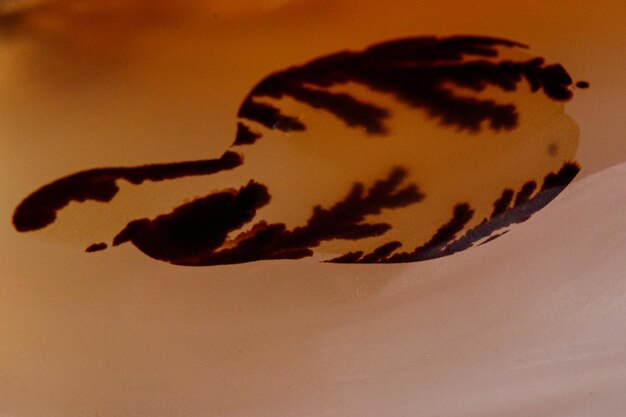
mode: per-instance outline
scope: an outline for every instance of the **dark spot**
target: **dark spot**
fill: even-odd
[[[128,168],[103,168],[84,171],[62,178],[42,187],[24,199],[16,209],[13,216],[14,227],[21,232],[37,230],[47,226],[55,221],[57,212],[72,201],[81,202],[89,200],[101,202],[107,202],[112,200],[119,190],[116,181],[123,179],[135,184],[140,184],[144,181],[159,181],[190,176],[212,174],[220,171],[232,169],[243,163],[241,156],[233,152],[227,152],[219,159],[150,165]]]
[[[583,89],[589,88],[590,86],[590,84],[586,81],[579,81],[576,83],[576,87]]]
[[[403,169],[394,169],[385,180],[378,181],[368,190],[360,183],[355,184],[345,198],[328,209],[316,206],[306,225],[289,230],[284,223],[269,224],[262,222],[255,224],[249,232],[240,235],[233,246],[222,248],[229,232],[240,228],[254,217],[256,210],[269,201],[269,194],[263,185],[252,183],[236,192],[224,192],[210,195],[177,208],[169,214],[162,215],[153,220],[143,219],[132,221],[114,239],[115,246],[128,240],[149,256],[176,264],[193,266],[237,263],[268,259],[296,259],[312,255],[312,249],[322,242],[338,239],[347,240],[357,240],[381,235],[391,228],[387,223],[363,223],[366,216],[379,214],[382,210],[404,207],[421,201],[424,197],[412,183],[399,188],[406,175]]]
[[[553,142],[549,144],[547,148],[548,154],[553,157],[557,156],[558,154],[558,150],[559,148],[557,143]]]
[[[85,249],[85,252],[91,253],[92,252],[100,251],[104,250],[109,246],[105,243],[101,242],[102,243],[94,243],[89,246]]]

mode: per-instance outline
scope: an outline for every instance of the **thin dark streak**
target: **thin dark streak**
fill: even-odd
[[[508,209],[513,199],[515,192],[511,189],[505,189],[502,194],[500,198],[495,201],[493,205],[493,210],[490,217],[492,218],[502,213]]]
[[[350,252],[346,254],[326,261],[328,263],[358,263],[358,262],[363,255],[365,253],[361,251],[356,251],[358,252]]]
[[[477,246],[481,246],[488,243],[493,241],[502,236],[510,232],[508,231],[510,230],[505,230],[505,231],[491,236]]]
[[[305,130],[305,125],[294,116],[288,116],[282,113],[281,110],[270,104],[258,102],[251,99],[247,99],[239,110],[238,116],[242,118],[257,122],[270,129],[275,129],[283,131],[300,131]]]
[[[579,171],[580,167],[576,163],[568,162],[556,173],[551,173],[546,176],[541,190],[534,196],[530,198],[524,203],[517,204],[498,216],[471,229],[464,235],[456,241],[447,246],[444,251],[446,255],[452,254],[469,248],[479,241],[493,234],[499,230],[503,229],[512,225],[521,223],[529,219],[533,214],[542,209],[561,193],[566,186],[571,182]]]
[[[123,179],[135,184],[140,184],[145,181],[161,181],[190,176],[205,175],[235,168],[243,163],[242,158],[239,154],[232,152],[227,152],[219,159],[175,163],[147,165],[136,167],[102,168],[84,171],[62,178],[44,186],[24,199],[16,209],[13,216],[13,225],[20,232],[37,230],[45,227],[54,222],[58,211],[73,201],[80,202],[89,201],[110,202],[120,190],[116,182]]]
[[[517,194],[515,198],[514,206],[516,207],[526,203],[537,188],[537,185],[535,181],[528,181],[523,185],[521,189]]]
[[[106,243],[102,242],[98,243],[94,243],[89,246],[84,251],[90,253],[104,250],[109,246]]]
[[[566,162],[558,172],[546,175],[540,191],[534,196],[530,197],[537,184],[533,180],[524,184],[513,207],[509,207],[510,200],[505,210],[465,232],[460,238],[453,240],[455,236],[469,222],[474,212],[468,204],[460,204],[455,207],[452,219],[440,228],[427,243],[417,248],[411,253],[406,252],[392,255],[382,258],[378,257],[377,263],[397,263],[421,261],[451,255],[469,248],[481,240],[488,238],[480,244],[488,243],[507,232],[507,229],[497,235],[498,231],[527,220],[535,213],[543,208],[559,195],[563,190],[574,178],[580,169],[579,164],[572,162]],[[353,252],[336,258],[343,262],[351,261],[356,263],[360,263],[369,256],[375,257],[374,252],[371,254],[355,256]],[[494,202],[494,207],[504,205],[500,201],[504,199],[501,197]],[[505,201],[509,199],[509,189],[505,189],[502,196],[506,195]]]
[[[374,263],[379,262],[383,259],[387,258],[394,251],[402,246],[401,242],[397,241],[393,241],[385,244],[381,246],[376,249],[371,253],[361,258],[358,262],[361,263]]]
[[[389,112],[378,106],[360,101],[345,93],[334,93],[302,87],[289,90],[288,94],[297,100],[302,102],[314,108],[323,109],[333,114],[343,121],[350,127],[362,127],[370,134],[384,134],[387,130],[381,122],[381,120],[389,117]]]

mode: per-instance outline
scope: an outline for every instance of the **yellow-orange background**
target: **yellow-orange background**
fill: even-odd
[[[624,66],[626,7],[622,1],[320,1],[267,2],[247,13],[239,13],[239,3],[179,2],[193,12],[154,28],[150,20],[135,27],[131,18],[97,19],[86,25],[61,9],[6,26],[0,54],[0,414],[10,416],[165,415],[291,415],[301,408],[316,416],[349,411],[349,403],[378,411],[375,399],[394,398],[396,392],[413,395],[408,386],[394,387],[395,381],[416,382],[401,370],[420,371],[434,385],[444,386],[463,369],[491,363],[532,340],[549,340],[557,333],[573,338],[584,319],[559,326],[559,311],[546,310],[556,301],[584,303],[594,286],[579,297],[560,273],[565,270],[544,258],[527,285],[519,270],[534,260],[519,259],[505,249],[496,256],[462,254],[471,268],[457,268],[443,260],[423,266],[347,267],[292,262],[189,270],[157,263],[128,248],[91,256],[30,234],[17,234],[10,225],[11,212],[24,195],[50,180],[86,167],[195,159],[202,148],[210,156],[234,138],[233,117],[242,97],[259,78],[275,69],[343,48],[357,49],[384,39],[425,34],[484,34],[514,39],[531,45],[533,51],[565,66],[576,79],[588,80],[592,86],[565,107],[582,128],[579,155],[586,175],[626,159]],[[420,281],[418,287],[387,300],[380,290],[400,275]],[[480,331],[486,317],[498,323],[496,335],[473,346],[470,335]],[[446,332],[437,335],[437,329],[449,329],[464,349],[436,350],[447,345]],[[526,313],[535,319],[522,329],[507,326]],[[452,271],[469,273],[438,283],[427,280]],[[357,401],[340,390],[348,385],[367,395]],[[546,295],[543,289],[556,277],[563,286]],[[494,287],[484,288],[481,274],[494,274]],[[545,295],[532,311],[524,309],[537,293]],[[543,239],[531,234],[529,244],[541,245]],[[400,301],[416,308],[395,310]],[[150,3],[139,2],[134,17]],[[565,249],[557,259],[565,263],[569,255]],[[571,401],[587,399],[576,392]],[[555,323],[549,332],[540,326]],[[474,288],[470,300],[464,291]]]

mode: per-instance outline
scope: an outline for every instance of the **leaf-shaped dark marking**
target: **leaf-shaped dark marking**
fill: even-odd
[[[132,221],[114,238],[113,245],[116,246],[127,241],[131,241],[146,254],[156,259],[177,263],[186,264],[220,247],[226,239],[229,232],[238,229],[253,219],[257,210],[267,204],[271,200],[266,186],[254,182],[250,183],[236,191],[227,191],[211,194],[207,196],[179,206],[170,213],[158,216],[154,220],[142,219]]]
[[[515,197],[514,207],[516,207],[525,204],[529,199],[536,189],[537,185],[535,181],[527,181],[522,187]]]
[[[206,175],[235,168],[243,163],[241,156],[233,152],[226,152],[220,159],[216,159],[164,164],[155,164],[129,168],[123,167],[93,169],[79,172],[55,181],[42,187],[23,200],[14,212],[13,223],[16,229],[23,232],[41,229],[54,222],[57,212],[72,201],[81,202],[89,200],[104,202],[111,201],[118,191],[117,181],[123,179],[135,184],[140,184],[145,181],[159,181],[197,175]]]
[[[486,128],[496,132],[517,127],[518,115],[515,103],[499,102],[479,94],[490,86],[507,92],[517,90],[524,80],[533,93],[540,93],[553,100],[566,101],[572,96],[572,79],[560,65],[546,65],[542,58],[515,60],[502,59],[499,54],[503,48],[526,48],[521,44],[497,38],[458,36],[454,37],[420,37],[381,43],[358,52],[346,51],[329,55],[273,73],[261,80],[245,98],[239,110],[234,146],[244,145],[253,153],[266,128],[285,132],[306,130],[310,119],[290,114],[281,99],[285,97],[334,116],[349,128],[362,129],[368,135],[392,135],[387,122],[393,117],[392,109],[356,96],[348,83],[354,83],[392,98],[408,107],[422,110],[442,125],[472,132]],[[366,220],[366,216],[375,216],[383,210],[406,207],[424,198],[415,185],[400,186],[407,174],[402,170],[396,169],[386,178],[368,188],[357,182],[346,197],[329,208],[315,207],[306,225],[290,229],[283,223],[268,224],[255,218],[257,210],[270,202],[270,191],[265,185],[252,181],[238,190],[215,193],[181,206],[152,220],[144,218],[129,223],[113,240],[114,246],[129,241],[153,258],[184,265],[207,265],[244,262],[263,259],[293,259],[308,256],[322,242],[334,240],[358,240],[384,234],[392,225]],[[430,240],[411,251],[395,253],[403,245],[398,241],[388,242],[369,253],[357,250],[337,258],[332,262],[410,262],[447,255],[496,237],[494,232],[525,219],[544,206],[577,174],[577,164],[566,164],[560,172],[547,175],[538,193],[536,182],[528,181],[517,193],[507,188],[495,202],[490,218],[456,238],[475,214],[469,203],[457,203],[449,221],[438,228]],[[111,201],[118,192],[118,180],[126,180],[134,184],[209,174],[238,167],[244,162],[239,154],[228,151],[219,159],[127,167],[100,168],[75,173],[48,184],[26,197],[15,210],[12,223],[19,232],[41,229],[52,223],[60,210],[72,201]],[[233,240],[228,240],[229,234],[248,224],[254,225]],[[105,243],[95,243],[85,250],[89,252],[105,249]],[[588,88],[587,82],[577,82],[577,88]],[[328,138],[342,142],[341,134]],[[458,95],[458,88],[469,89]]]
[[[496,232],[515,224],[521,223],[529,219],[533,214],[542,209],[562,192],[567,185],[574,179],[580,169],[579,164],[572,162],[566,162],[558,172],[548,174],[544,179],[541,190],[522,204],[517,204],[495,217],[482,223],[466,232],[461,238],[447,246],[442,252],[443,255],[449,255],[467,249],[483,239],[492,235]],[[524,189],[528,183],[518,192],[518,196],[528,192]]]
[[[502,194],[500,198],[494,202],[493,206],[493,210],[491,216],[492,218],[496,216],[501,214],[508,209],[513,199],[515,192],[511,189],[505,189]]]
[[[237,191],[216,193],[181,206],[170,213],[160,216],[153,220],[143,219],[132,221],[114,238],[114,246],[129,240],[150,257],[182,265],[206,265],[239,263],[267,259],[295,259],[312,255],[312,249],[324,241],[337,240],[356,240],[381,235],[389,229],[391,225],[384,223],[363,223],[366,216],[379,214],[382,210],[403,207],[422,201],[423,196],[412,183],[399,188],[406,175],[403,169],[394,169],[385,180],[378,181],[368,190],[360,183],[356,183],[345,198],[329,208],[315,207],[306,225],[289,230],[284,223],[267,224],[261,221],[252,227],[251,232],[242,234],[233,247],[220,249],[226,241],[228,232],[238,229],[253,218],[256,210],[269,202],[270,197],[265,186],[251,183]]]
[[[381,246],[375,249],[374,251],[360,259],[360,262],[365,263],[370,263],[377,262],[388,257],[391,253],[403,245],[398,241],[392,241]]]
[[[96,243],[92,244],[85,249],[85,252],[92,253],[90,252],[95,252],[103,250],[105,250],[108,246],[106,243],[102,242],[98,243]]]
[[[450,84],[479,92],[491,85],[506,91],[514,91],[522,79],[526,79],[534,93],[540,89],[553,100],[568,100],[572,95],[570,88],[573,81],[561,65],[545,65],[542,57],[519,62],[508,60],[496,61],[484,59],[498,57],[498,47],[526,47],[522,44],[494,38],[461,36],[444,38],[412,38],[378,44],[360,52],[343,52],[319,58],[301,66],[295,66],[268,76],[251,91],[240,109],[239,117],[257,122],[269,128],[280,126],[279,130],[301,130],[306,127],[297,117],[284,114],[282,110],[271,104],[257,102],[264,97],[279,99],[287,96],[313,107],[327,111],[351,127],[361,127],[371,134],[385,134],[388,130],[383,122],[390,117],[390,111],[372,103],[368,103],[344,93],[338,94],[324,89],[353,81],[380,92],[392,94],[395,98],[410,106],[423,109],[443,124],[475,132],[479,131],[482,123],[486,121],[491,130],[510,129],[516,126],[518,118],[514,103],[497,103],[493,100],[459,96],[449,89]]]
[[[455,235],[468,223],[472,216],[473,211],[468,204],[463,203],[456,206],[451,220],[439,228],[430,241],[409,253],[405,252],[381,257],[377,253],[381,248],[392,247],[397,248],[397,242],[391,242],[369,254],[364,254],[360,252],[351,252],[334,259],[328,262],[349,263],[388,263],[411,262],[419,261],[447,256],[471,247],[484,239],[483,244],[493,240],[507,232],[506,227],[525,221],[559,195],[578,173],[580,169],[577,163],[569,162],[564,164],[558,172],[548,174],[545,178],[540,191],[534,196],[529,198],[529,194],[537,187],[533,181],[526,182],[517,194],[516,201],[514,207],[508,207],[514,195],[511,189],[505,189],[499,199],[493,203],[498,212],[489,219],[485,219],[478,225],[470,229],[459,238],[454,240]]]

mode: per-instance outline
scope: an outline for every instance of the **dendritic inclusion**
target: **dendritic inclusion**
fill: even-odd
[[[413,262],[446,256],[493,240],[549,203],[571,182],[580,169],[574,159],[579,133],[573,121],[564,112],[562,104],[572,98],[573,81],[563,67],[529,55],[524,45],[496,38],[466,37],[424,37],[398,40],[374,45],[362,51],[336,53],[271,74],[256,85],[240,106],[234,143],[220,158],[176,163],[86,170],[54,181],[26,197],[15,210],[12,224],[21,232],[34,231],[51,225],[70,202],[95,201],[105,203],[114,199],[122,179],[137,186],[146,181],[169,181],[189,176],[212,176],[217,189],[153,218],[138,218],[111,237],[113,246],[130,242],[150,257],[180,265],[200,266],[274,259],[297,259],[312,256],[316,250],[330,262],[355,263]],[[87,252],[103,250],[109,246],[103,242],[88,245]]]

